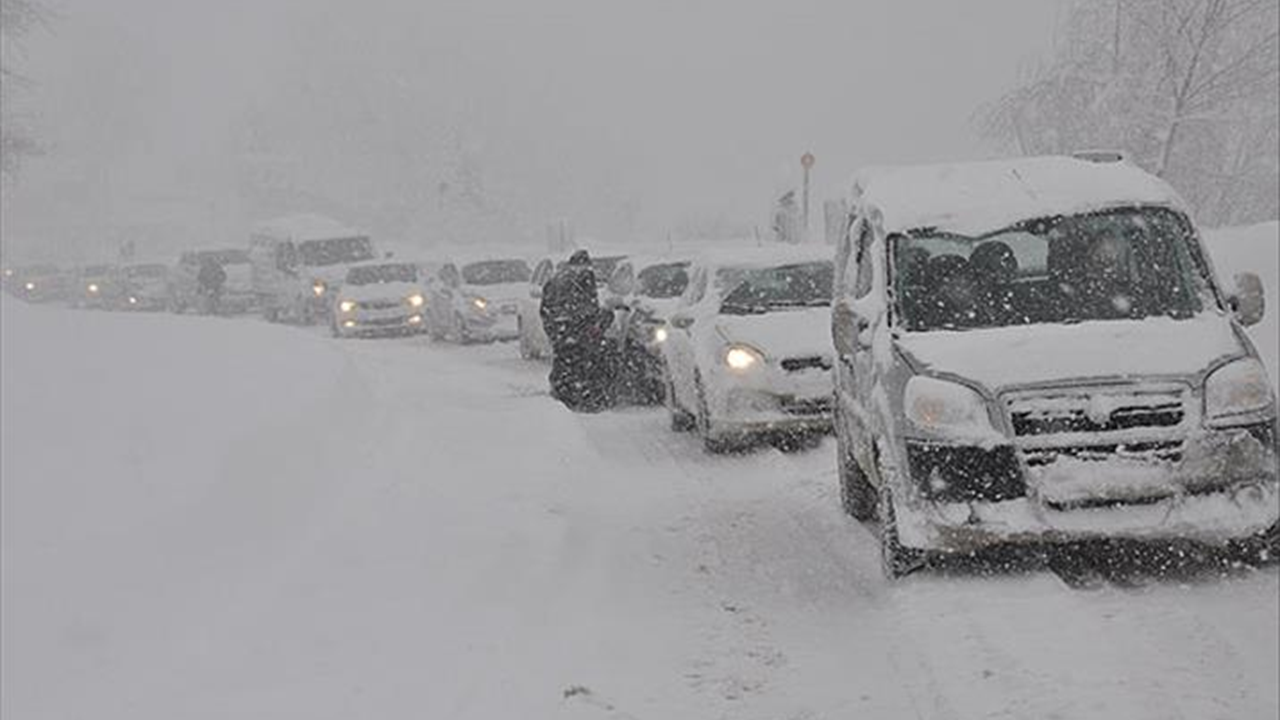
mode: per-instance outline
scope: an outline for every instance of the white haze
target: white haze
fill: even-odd
[[[580,0],[475,2],[246,0],[211,3],[165,0],[60,0],[49,32],[31,36],[23,70],[36,84],[22,101],[49,152],[27,164],[6,197],[5,232],[8,254],[38,254],[60,259],[111,252],[123,238],[136,234],[148,251],[168,253],[190,243],[242,244],[247,224],[274,210],[322,210],[369,227],[385,239],[409,245],[541,238],[546,223],[567,218],[581,236],[622,241],[744,232],[766,224],[770,199],[799,180],[798,156],[807,149],[818,155],[815,182],[819,199],[859,165],[985,156],[971,119],[976,108],[1010,87],[1022,65],[1051,42],[1056,0],[805,2],[605,3]],[[315,203],[267,201],[246,188],[246,149],[254,122],[273,128],[266,157],[279,159],[281,137],[289,142],[286,186],[304,185]],[[482,209],[458,214],[440,197],[438,182],[459,193],[466,174],[482,188]]]

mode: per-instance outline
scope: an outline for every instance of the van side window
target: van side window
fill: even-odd
[[[835,263],[834,294],[837,298],[850,295],[852,291],[851,275],[853,254],[852,250],[854,242],[853,235],[861,224],[851,213],[846,220],[844,231],[838,236]]]
[[[870,224],[864,221],[858,224],[858,228],[855,252],[855,261],[856,272],[854,288],[854,296],[859,299],[868,295],[872,291],[874,274],[873,259],[871,248],[873,235]]]

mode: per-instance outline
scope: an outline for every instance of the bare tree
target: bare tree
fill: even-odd
[[[1280,213],[1280,201],[1267,189],[1276,187],[1278,146],[1276,133],[1280,48],[1277,38],[1280,6],[1275,0],[1077,0],[1067,14],[1055,56],[1029,74],[1025,82],[982,112],[983,132],[1023,153],[1065,152],[1090,147],[1119,147],[1144,166],[1173,183],[1192,202],[1205,220],[1220,223],[1274,218]]]
[[[0,0],[0,170],[6,178],[15,173],[22,158],[39,153],[40,146],[24,121],[10,110],[13,104],[15,93],[29,86],[29,80],[14,68],[21,54],[22,42],[32,30],[45,24],[50,16],[43,6],[31,0]]]

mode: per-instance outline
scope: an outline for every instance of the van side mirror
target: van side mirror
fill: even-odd
[[[1265,293],[1263,285],[1258,275],[1251,272],[1242,272],[1235,276],[1236,292],[1229,297],[1230,306],[1241,325],[1248,327],[1256,324],[1261,321],[1265,313]]]

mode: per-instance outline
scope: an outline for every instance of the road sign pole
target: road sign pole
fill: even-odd
[[[801,159],[801,163],[803,170],[803,198],[802,211],[803,237],[807,238],[810,230],[810,171],[815,162],[815,158],[812,153],[806,152]]]

